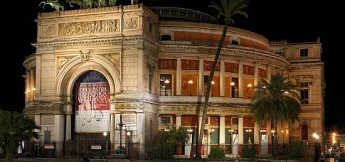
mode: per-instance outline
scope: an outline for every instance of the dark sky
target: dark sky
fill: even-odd
[[[323,47],[322,59],[325,64],[326,97],[325,104],[326,126],[336,126],[345,128],[345,94],[344,96],[345,87],[341,78],[344,68],[342,58],[345,53],[341,47],[345,44],[341,41],[345,38],[344,29],[345,19],[343,11],[345,7],[341,0],[250,0],[249,6],[245,10],[248,14],[250,18],[236,17],[234,26],[249,30],[265,36],[270,40],[280,40],[287,39],[289,42],[314,41],[320,36]],[[2,9],[2,31],[3,43],[1,43],[2,49],[2,63],[0,64],[2,71],[1,86],[2,84],[2,94],[0,98],[0,109],[17,111],[21,112],[24,107],[24,80],[22,77],[25,73],[23,66],[23,62],[26,56],[33,53],[35,49],[31,45],[30,43],[36,42],[36,25],[35,20],[38,11],[47,11],[38,6],[39,0],[30,0],[16,1],[10,0],[6,5],[6,10]],[[216,17],[214,9],[207,7],[211,0],[146,0],[144,4],[157,6],[161,4],[167,6],[186,7],[202,11],[210,14]],[[128,4],[129,0],[120,0],[119,3]]]

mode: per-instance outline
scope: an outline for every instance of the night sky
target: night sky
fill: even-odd
[[[320,36],[323,47],[322,59],[325,64],[326,99],[325,102],[326,127],[332,127],[345,128],[345,94],[344,96],[345,87],[341,78],[344,70],[342,58],[345,53],[342,47],[345,36],[344,28],[345,20],[343,12],[345,6],[342,0],[250,0],[248,8],[245,9],[249,16],[247,19],[241,16],[235,18],[235,23],[233,26],[249,30],[265,36],[270,40],[280,40],[287,39],[288,42],[314,42]],[[3,40],[1,44],[2,50],[1,54],[2,62],[0,65],[2,70],[1,84],[2,86],[2,94],[0,98],[0,109],[22,112],[24,105],[24,96],[25,84],[22,75],[26,74],[23,65],[24,58],[31,54],[36,50],[30,44],[36,42],[36,25],[35,20],[38,11],[42,12],[49,11],[49,6],[44,10],[38,6],[39,0],[29,0],[15,1],[11,0],[6,2],[6,9],[1,10],[2,16],[2,34]],[[213,8],[206,7],[212,0],[147,0],[142,2],[149,6],[167,6],[184,7],[202,11],[214,16],[216,16]],[[128,4],[131,0],[118,1],[117,3]]]

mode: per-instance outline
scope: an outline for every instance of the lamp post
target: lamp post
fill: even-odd
[[[314,155],[315,159],[313,160],[317,162],[319,160],[320,156],[320,146],[321,148],[319,141],[318,143],[319,135],[315,133],[312,134],[314,135],[312,135],[315,140],[315,146],[314,153],[315,157]]]
[[[107,132],[103,132],[103,134],[105,141],[105,151],[104,158],[108,157],[107,156],[108,144],[107,135],[108,133]]]
[[[170,82],[167,78],[164,82],[165,86],[164,84],[165,94],[165,96],[169,96],[167,94],[167,89],[168,85]]]
[[[248,144],[252,144],[251,137],[250,138],[252,130],[253,129],[247,129],[245,130],[248,135]]]
[[[193,80],[189,80],[188,82],[190,89],[190,97],[192,94],[191,89],[193,82]]]
[[[127,130],[126,126],[127,125],[123,123],[122,120],[122,114],[120,114],[120,123],[116,124],[116,126],[115,130],[121,131],[120,132],[120,144],[119,153],[122,154],[123,154],[125,150],[122,145],[122,131],[125,130],[125,131]]]
[[[272,155],[274,158],[275,154],[275,137],[276,139],[275,134],[275,130],[271,130],[272,136]]]
[[[130,158],[130,148],[129,143],[130,145],[129,141],[130,135],[131,137],[131,133],[132,132],[128,131],[126,133],[127,136],[126,136],[127,150],[128,148],[127,152],[127,156],[129,160]]]

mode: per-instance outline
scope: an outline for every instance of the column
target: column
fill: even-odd
[[[238,82],[239,86],[239,96],[240,98],[243,97],[243,63],[241,60],[239,63],[239,69],[238,80],[239,84]]]
[[[26,96],[26,102],[29,102],[31,97],[30,82],[31,75],[30,71],[26,71],[26,88],[25,92]]]
[[[41,115],[39,114],[35,114],[34,117],[35,122],[37,126],[41,127],[41,122],[40,124],[41,119],[40,121],[41,118]],[[40,129],[35,129],[35,132],[39,132],[37,133],[41,134]],[[38,140],[40,140],[41,137],[39,136]]]
[[[111,95],[110,98],[110,123],[111,121],[110,126],[110,131],[109,135],[110,139],[109,138],[110,142],[110,143],[114,143],[115,141],[115,126],[116,128],[115,123],[115,101],[114,97],[115,99],[114,95]]]
[[[67,103],[66,108],[65,115],[66,113],[66,117],[65,132],[65,140],[68,141],[66,140],[71,140],[71,123],[72,125],[71,121],[72,107],[71,103]]]
[[[30,84],[29,82],[30,86],[31,96],[30,100],[33,101],[34,101],[35,90],[34,75],[34,71],[32,68],[30,71]]]
[[[243,117],[239,117],[238,120],[238,132],[239,144],[244,144],[244,139],[243,124]]]
[[[219,82],[220,86],[220,96],[223,97],[224,97],[225,93],[225,60],[223,59],[221,59],[220,66],[220,84]]]
[[[258,66],[259,67],[257,63],[255,63],[254,68],[254,86],[257,86],[258,85],[259,77],[259,71],[258,68],[259,70]]]
[[[176,85],[176,95],[180,96],[181,94],[181,57],[177,57],[177,67],[176,71],[177,69],[176,80],[177,84]]]
[[[267,78],[270,79],[271,79],[271,66],[269,65],[267,65]]]
[[[198,87],[198,91],[199,89],[198,94],[198,95],[202,96],[204,92],[204,86],[203,88],[204,84],[204,73],[203,75],[204,71],[204,58],[200,57],[199,60],[199,78],[198,82],[199,80]]]
[[[313,94],[312,89],[312,84],[309,84],[308,89],[309,93],[308,94],[308,102],[309,104],[313,103],[312,98],[312,92]]]
[[[254,144],[260,144],[260,127],[259,123],[255,122],[254,125]]]
[[[225,143],[225,132],[226,134],[225,129],[225,116],[223,115],[220,116],[220,120],[219,135],[219,143],[220,145],[224,145]]]
[[[179,128],[181,125],[181,117],[182,115],[181,114],[177,114],[176,117],[176,128]]]

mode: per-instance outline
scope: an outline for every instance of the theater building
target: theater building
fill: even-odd
[[[110,154],[116,154],[120,145],[134,151],[133,156],[142,157],[148,152],[155,134],[165,128],[166,123],[188,128],[191,133],[190,141],[184,146],[185,154],[189,155],[191,144],[197,141],[196,137],[201,119],[201,109],[206,89],[206,84],[223,27],[216,19],[205,13],[189,9],[161,7],[149,7],[142,4],[111,7],[39,13],[37,20],[37,41],[32,44],[37,50],[23,62],[26,69],[25,114],[34,119],[40,127],[40,138],[36,141],[43,145],[47,143],[54,143],[54,151],[58,156],[67,154],[72,149],[76,152],[86,152],[93,149],[105,149]],[[300,139],[306,142],[315,142],[311,134],[316,133],[323,139],[323,92],[324,86],[323,63],[321,59],[322,47],[319,39],[309,42],[272,41],[257,33],[239,28],[229,27],[213,79],[206,125],[203,147],[204,155],[208,154],[210,146],[219,144],[227,148],[227,154],[237,154],[241,146],[250,143],[260,145],[259,149],[261,154],[268,154],[273,134],[277,137],[279,144],[287,143],[293,139]],[[255,123],[251,111],[251,99],[256,85],[260,84],[260,78],[269,79],[271,74],[282,73],[300,88],[302,110],[298,123],[278,122],[278,132],[271,132],[271,121],[260,124]],[[129,143],[137,144],[129,147]]]

